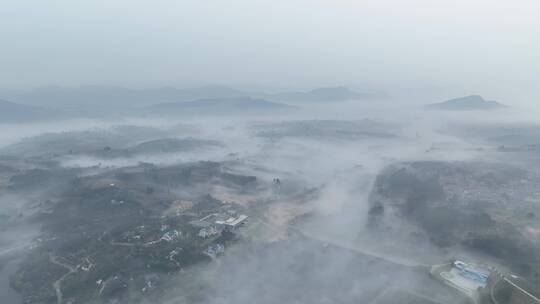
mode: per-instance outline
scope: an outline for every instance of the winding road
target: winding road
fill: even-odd
[[[63,302],[63,294],[61,290],[61,284],[64,279],[68,276],[78,271],[73,267],[69,265],[62,263],[57,260],[57,257],[50,254],[49,257],[49,261],[52,263],[65,268],[69,271],[61,277],[56,281],[53,284],[53,288],[55,289],[57,300],[57,304],[62,304]]]

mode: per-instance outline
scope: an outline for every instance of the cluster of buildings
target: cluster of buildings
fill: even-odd
[[[172,242],[178,240],[182,235],[183,234],[179,231],[175,229],[175,230],[168,231],[164,233],[160,239],[160,241]]]
[[[215,259],[216,257],[217,256],[224,253],[225,252],[225,248],[224,245],[220,244],[211,244],[213,245],[209,245],[208,247],[203,253],[210,257],[210,258]]]
[[[478,297],[478,290],[485,288],[488,284],[492,272],[487,268],[474,264],[457,260],[449,265],[438,266],[440,270],[435,271],[436,277],[442,280],[445,284],[458,290],[476,301]]]
[[[206,238],[218,235],[225,231],[229,232],[233,232],[243,225],[244,225],[248,218],[248,216],[243,214],[236,214],[236,212],[232,210],[222,213],[214,213],[206,216],[198,220],[192,221],[189,223],[198,230],[198,236],[202,238]]]
[[[524,281],[520,281],[518,276],[510,275],[506,275],[495,269],[491,269],[471,263],[464,262],[456,259],[450,266],[450,268],[440,272],[439,274],[444,283],[458,290],[474,299],[474,303],[507,304],[540,304],[540,299]]]
[[[440,183],[443,187],[446,193],[450,194],[456,201],[466,202],[473,201],[483,201],[498,202],[504,204],[518,199],[524,201],[540,197],[540,193],[534,181],[539,181],[539,176],[529,180],[508,178],[504,183],[491,183],[488,176],[485,177],[486,180],[482,180],[482,177],[476,176],[456,175],[450,176],[441,176]]]
[[[485,287],[488,281],[488,279],[491,273],[489,270],[476,265],[466,263],[459,260],[454,261],[452,271],[461,277],[472,282],[479,287]]]

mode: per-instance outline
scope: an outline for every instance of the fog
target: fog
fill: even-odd
[[[533,104],[540,97],[535,89],[540,63],[540,44],[536,37],[540,24],[537,17],[540,6],[535,0],[506,1],[494,3],[486,0],[434,2],[429,0],[401,1],[333,1],[311,0],[277,1],[136,1],[40,1],[25,0],[1,6],[0,33],[6,46],[0,61],[0,87],[7,89],[58,85],[73,86],[95,84],[137,87],[188,86],[207,84],[221,84],[255,88],[301,88],[346,84],[351,86],[393,90],[434,86],[462,94],[481,93],[492,99],[506,100],[513,104]]]
[[[257,297],[261,303],[273,303],[295,298],[300,304],[306,301],[320,303],[370,301],[387,301],[386,297],[395,298],[404,290],[445,303],[457,303],[464,300],[445,289],[432,293],[425,286],[433,283],[424,275],[413,268],[438,263],[457,257],[473,257],[491,261],[492,257],[457,246],[442,249],[426,240],[412,243],[408,237],[368,230],[370,199],[378,175],[390,164],[419,161],[440,161],[452,163],[458,161],[499,162],[502,157],[494,154],[492,143],[455,133],[456,126],[471,124],[488,127],[494,124],[510,126],[533,122],[511,110],[488,117],[483,113],[451,113],[426,111],[415,106],[405,107],[399,113],[389,110],[388,105],[375,107],[346,103],[304,107],[300,113],[279,116],[204,117],[176,120],[125,118],[115,122],[98,120],[62,121],[52,123],[6,124],[1,126],[4,151],[24,151],[32,146],[33,158],[51,149],[60,155],[51,157],[63,167],[83,169],[98,166],[100,172],[136,166],[142,162],[165,166],[200,161],[231,162],[230,169],[239,173],[257,176],[260,183],[271,184],[273,178],[280,177],[283,191],[267,206],[247,200],[244,204],[259,204],[262,212],[251,220],[262,224],[256,242],[244,241],[230,247],[222,258],[210,263],[190,267],[177,274],[169,275],[160,299],[164,303],[246,303]],[[89,152],[61,154],[43,138],[45,144],[33,146],[42,135],[68,139],[114,132],[129,132],[130,128],[151,128],[124,142],[118,140],[114,148],[162,138],[193,138],[216,141],[222,145],[186,151],[142,153],[127,157],[104,157],[93,155]],[[4,203],[3,214],[24,213],[23,219],[12,222],[32,223],[35,219],[26,208],[36,205],[50,190],[36,190],[17,208]],[[302,189],[318,189],[315,198],[296,199],[285,193]],[[393,223],[403,231],[414,230],[409,222]],[[6,240],[2,248],[20,250],[19,244]],[[24,200],[6,192],[3,201]],[[220,189],[210,187],[210,194],[224,197]],[[9,236],[20,235],[15,224],[9,231]],[[299,125],[308,131],[297,132]],[[11,272],[16,270],[11,266],[5,270]],[[320,125],[319,131],[309,131]],[[96,174],[93,169],[84,174]],[[241,196],[232,197],[240,202]],[[105,135],[103,145],[109,141]]]
[[[515,304],[516,291],[503,283],[510,279],[534,296],[540,295],[540,193],[537,186],[540,181],[540,132],[537,82],[540,69],[539,2],[530,0],[494,3],[490,1],[366,0],[214,1],[42,1],[20,0],[0,8],[0,35],[5,46],[0,61],[0,296],[10,303],[187,303],[338,303]],[[461,274],[454,261],[465,261],[479,278]]]

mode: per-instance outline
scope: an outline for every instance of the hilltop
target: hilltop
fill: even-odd
[[[506,107],[505,106],[495,101],[491,101],[485,100],[482,96],[478,95],[472,95],[453,99],[442,102],[429,105],[427,107],[431,109],[444,110],[488,110],[500,108]]]

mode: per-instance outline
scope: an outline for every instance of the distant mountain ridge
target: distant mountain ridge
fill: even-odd
[[[289,110],[294,108],[286,104],[303,103],[316,103],[335,102],[361,99],[362,100],[384,97],[384,94],[373,92],[358,93],[344,86],[318,88],[307,91],[299,91],[275,93],[271,93],[252,91],[244,91],[224,86],[206,86],[190,88],[179,88],[169,87],[145,89],[134,89],[110,86],[82,86],[78,87],[46,87],[33,90],[0,90],[0,98],[5,98],[20,106],[15,110],[16,105],[4,106],[3,119],[33,120],[46,117],[95,118],[114,118],[133,115],[137,116],[141,115],[190,113],[195,114],[226,114],[264,112]],[[51,108],[62,115],[53,114],[53,110],[45,111],[45,108]]]
[[[0,100],[0,123],[5,122],[22,122],[40,120],[46,120],[56,118],[60,116],[58,112],[48,109],[37,107],[16,103],[4,100]]]
[[[46,87],[28,91],[12,91],[1,92],[2,96],[6,96],[15,101],[28,104],[58,106],[94,106],[99,105],[111,106],[115,105],[122,106],[142,106],[167,102],[187,101],[206,98],[228,98],[246,96],[245,92],[227,87],[221,86],[206,86],[182,89],[171,87],[167,87],[148,89],[134,89],[110,86],[82,86],[80,87]]]
[[[482,96],[478,95],[472,95],[453,99],[444,102],[432,104],[426,106],[431,109],[444,110],[488,110],[507,107],[506,106],[495,101],[491,101],[485,100]]]
[[[151,106],[147,108],[149,114],[169,114],[173,115],[184,114],[234,114],[271,112],[289,110],[295,109],[295,107],[262,99],[256,99],[249,97],[239,97],[235,98],[225,98],[203,99],[185,102],[162,103]]]
[[[294,102],[294,101],[303,102],[319,102],[344,101],[358,99],[366,99],[379,98],[384,96],[383,94],[374,92],[372,93],[359,93],[343,86],[336,87],[326,87],[313,89],[305,92],[287,92],[270,95],[268,98],[272,100]]]
[[[97,106],[107,108],[132,106],[136,107],[162,103],[179,102],[184,102],[203,99],[232,98],[246,97],[259,98],[277,102],[324,102],[379,98],[385,95],[375,92],[366,92],[360,93],[343,86],[317,88],[307,91],[300,91],[271,93],[252,91],[245,91],[223,86],[211,85],[189,88],[181,88],[169,87],[142,89],[135,89],[111,86],[50,87],[45,87],[32,90],[0,90],[0,96],[15,102],[33,105],[58,107],[65,108],[88,107],[93,108]]]

